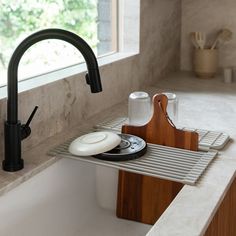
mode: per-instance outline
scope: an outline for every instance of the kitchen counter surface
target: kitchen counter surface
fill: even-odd
[[[218,156],[213,162],[195,186],[189,186],[185,185],[178,195],[157,222],[148,234],[148,236],[156,235],[165,236],[193,236],[204,235],[207,228],[230,186],[235,177],[236,163],[236,146],[234,141],[236,137],[236,83],[230,84],[223,83],[220,77],[216,79],[206,80],[198,79],[188,73],[182,73],[178,74],[174,74],[163,80],[158,83],[157,87],[164,91],[174,91],[179,98],[179,125],[189,127],[220,131],[228,133],[231,137],[230,141],[222,151],[221,149]]]
[[[158,81],[155,86],[144,89],[151,95],[161,91],[168,91],[175,92],[179,99],[179,121],[177,125],[211,130],[222,131],[229,134],[232,139],[229,143],[219,154],[195,186],[184,186],[180,192],[165,212],[152,228],[148,235],[175,236],[181,235],[188,236],[203,235],[206,229],[235,177],[236,163],[236,146],[233,140],[236,138],[236,83],[230,84],[224,84],[220,78],[208,80],[203,80],[197,79],[189,73],[175,73],[162,80]],[[44,169],[59,159],[56,157],[51,157],[46,154],[49,150],[70,138],[89,130],[96,124],[106,119],[123,116],[127,116],[127,102],[124,102],[85,121],[82,125],[64,133],[59,134],[47,140],[33,149],[23,153],[23,157],[25,161],[25,168],[19,172],[13,173],[8,173],[0,170],[0,195],[5,193]]]

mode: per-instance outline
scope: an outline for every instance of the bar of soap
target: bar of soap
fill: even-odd
[[[105,131],[101,131],[99,132],[95,132],[84,135],[77,138],[73,141],[72,142],[69,147],[69,152],[74,155],[79,156],[87,156],[96,155],[105,152],[110,151],[121,143],[121,138],[118,134],[111,132]]]

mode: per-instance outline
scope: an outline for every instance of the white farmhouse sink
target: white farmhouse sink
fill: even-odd
[[[3,236],[91,236],[114,236],[119,235],[135,236],[144,235],[150,230],[151,226],[117,218],[115,214],[116,186],[111,189],[109,187],[109,179],[106,178],[106,170],[109,177],[109,169],[100,169],[93,165],[72,160],[62,159],[43,171],[9,192],[0,198],[0,235]],[[103,177],[96,178],[103,171]],[[103,188],[100,186],[104,182]]]

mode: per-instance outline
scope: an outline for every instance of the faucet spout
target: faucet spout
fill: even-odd
[[[90,86],[92,93],[101,92],[102,88],[99,71],[98,64],[95,56],[92,50],[88,44],[80,37],[72,32],[60,29],[46,29],[37,32],[29,36],[21,42],[14,52],[10,60],[8,68],[8,84],[7,115],[7,119],[5,123],[5,158],[3,162],[3,169],[7,171],[16,171],[22,169],[24,165],[23,160],[21,157],[21,140],[25,138],[30,134],[29,125],[27,128],[27,132],[24,132],[26,125],[21,125],[20,121],[18,121],[18,69],[19,63],[26,50],[36,43],[43,40],[50,39],[57,39],[65,41],[71,44],[80,51],[84,58],[87,66],[88,72],[85,77],[86,77],[86,81]],[[27,133],[28,135],[24,135]]]

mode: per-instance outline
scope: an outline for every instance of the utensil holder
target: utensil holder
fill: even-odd
[[[216,74],[218,69],[218,49],[196,49],[194,50],[193,61],[193,65],[194,71],[197,77],[205,79],[211,78],[215,77]]]

